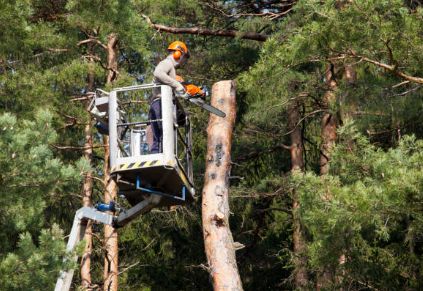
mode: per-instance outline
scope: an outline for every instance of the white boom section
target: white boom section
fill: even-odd
[[[142,201],[131,208],[130,209],[121,211],[118,217],[116,225],[120,227],[125,225],[139,216],[148,212],[153,208],[161,202],[162,196],[153,194],[151,194],[151,195],[147,197]]]
[[[139,216],[148,212],[159,203],[162,197],[158,195],[151,194],[151,195],[130,209],[128,210],[122,210],[118,217],[113,215],[108,214],[89,207],[82,207],[76,212],[70,236],[69,237],[66,252],[72,252],[75,246],[80,242],[81,242],[84,236],[88,220],[90,219],[105,224],[115,226],[123,226]],[[72,269],[68,270],[62,270],[55,286],[55,291],[69,291],[74,272],[75,270]],[[77,256],[74,256],[72,260],[77,261]]]
[[[112,225],[115,216],[104,213],[89,207],[81,207],[76,213],[73,224],[70,236],[69,237],[66,252],[72,252],[75,246],[83,239],[88,219],[91,219],[105,224]],[[69,290],[74,272],[74,269],[67,270],[69,271],[62,270],[56,284],[55,291],[65,291]],[[77,257],[72,258],[76,261]]]
[[[162,108],[162,117],[163,121],[162,125],[163,129],[163,153],[165,161],[175,160],[175,155],[174,151],[175,147],[175,140],[174,121],[176,118],[175,114],[177,114],[173,108],[173,96],[171,87],[167,86],[162,86],[161,89],[162,98],[161,96]]]

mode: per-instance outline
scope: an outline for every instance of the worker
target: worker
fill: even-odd
[[[154,73],[153,83],[159,83],[165,85],[169,85],[174,91],[177,96],[184,97],[188,94],[183,86],[176,78],[176,69],[184,65],[190,56],[187,47],[183,42],[175,41],[169,45],[168,50],[169,53],[166,59],[162,60],[157,66]],[[150,100],[149,120],[157,120],[162,118],[161,105],[161,90],[159,86],[152,89],[152,94]],[[151,154],[163,152],[163,138],[162,121],[159,122],[152,122],[151,126],[153,134],[153,141],[150,150]]]

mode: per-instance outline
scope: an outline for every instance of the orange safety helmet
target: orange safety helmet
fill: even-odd
[[[183,42],[179,41],[175,41],[169,45],[168,50],[170,50],[174,52],[173,55],[175,59],[180,59],[182,56],[188,58],[190,57],[187,47]]]

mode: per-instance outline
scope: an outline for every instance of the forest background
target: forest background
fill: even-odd
[[[75,211],[83,205],[103,200],[106,186],[103,179],[106,146],[86,109],[93,90],[149,83],[155,66],[165,57],[168,44],[176,40],[186,42],[192,58],[179,73],[189,83],[210,85],[222,80],[235,80],[237,109],[231,152],[230,223],[234,241],[238,242],[237,262],[244,290],[423,290],[423,224],[422,209],[423,197],[422,100],[423,2],[419,0],[246,1],[146,0],[0,0],[0,222],[0,290],[52,290],[65,256],[65,237],[70,231]],[[212,290],[201,232],[201,194],[193,204],[173,209],[157,209],[119,230],[119,290]],[[104,235],[101,226],[93,225],[90,281],[83,281],[79,269],[73,281],[73,290],[103,290]],[[196,193],[201,193],[205,169],[207,112],[191,107],[193,114]]]

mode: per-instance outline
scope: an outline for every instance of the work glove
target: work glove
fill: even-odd
[[[175,91],[175,95],[180,98],[187,99],[191,96],[190,95],[187,91],[183,92],[179,91]]]

